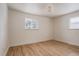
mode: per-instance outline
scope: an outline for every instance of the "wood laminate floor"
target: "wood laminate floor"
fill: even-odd
[[[9,48],[9,50],[7,54],[7,56],[79,56],[79,47],[74,46],[66,44],[66,43],[59,42],[57,41],[51,40],[49,41],[38,43],[27,45],[23,45]]]

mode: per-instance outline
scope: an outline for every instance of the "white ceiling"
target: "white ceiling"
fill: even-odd
[[[51,3],[9,3],[8,5],[10,8],[18,10],[24,12],[31,14],[44,16],[53,17],[65,14],[73,12],[79,10],[79,4],[77,3],[52,3],[52,10],[52,12],[48,12],[47,6],[50,4],[51,4]]]

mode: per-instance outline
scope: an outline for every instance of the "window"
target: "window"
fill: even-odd
[[[25,21],[25,29],[38,29],[39,28],[38,23],[38,21],[33,19],[33,20],[29,18],[26,18]]]
[[[71,18],[70,21],[70,29],[79,29],[79,17],[73,17],[75,18]]]

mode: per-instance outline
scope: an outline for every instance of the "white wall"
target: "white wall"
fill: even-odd
[[[0,4],[0,57],[2,55],[6,55],[8,47],[7,42],[8,44],[8,40],[7,37],[8,39],[7,34],[7,13],[8,9],[7,11],[7,5],[5,4]]]
[[[9,10],[9,24],[8,22],[9,30],[9,35],[10,45],[13,46],[25,44],[29,44],[39,42],[48,40],[52,39],[68,43],[74,45],[78,45],[79,47],[79,30],[70,30],[69,27],[69,19],[76,16],[79,16],[79,12],[75,12],[70,14],[65,14],[67,15],[57,17],[52,19],[52,21],[50,18],[44,17],[33,15],[32,15],[18,11],[10,9]],[[27,17],[38,20],[39,22],[40,29],[38,30],[26,30],[24,29],[24,25],[25,17]]]
[[[37,16],[28,14],[26,12],[26,14],[22,12],[10,9],[9,10],[9,25],[8,23],[9,29],[9,33],[10,45],[13,46],[25,44],[29,44],[37,42],[46,41],[52,39],[53,39],[53,24],[51,23],[51,19],[46,17]],[[33,19],[38,20],[39,24],[39,27],[41,27],[37,30],[25,30],[24,27],[24,22],[26,17],[32,18]]]
[[[54,23],[54,39],[60,41],[68,43],[74,45],[78,45],[79,47],[79,30],[73,30],[69,29],[69,22],[70,18],[78,16],[79,18],[79,12],[76,12],[62,16],[54,18],[53,17]]]

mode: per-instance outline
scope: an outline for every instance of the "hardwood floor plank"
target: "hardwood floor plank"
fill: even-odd
[[[9,48],[9,50],[7,54],[7,56],[79,56],[79,47],[70,45],[65,43],[60,42],[53,40],[49,40],[51,41],[42,42],[33,44],[25,45],[18,46]]]

